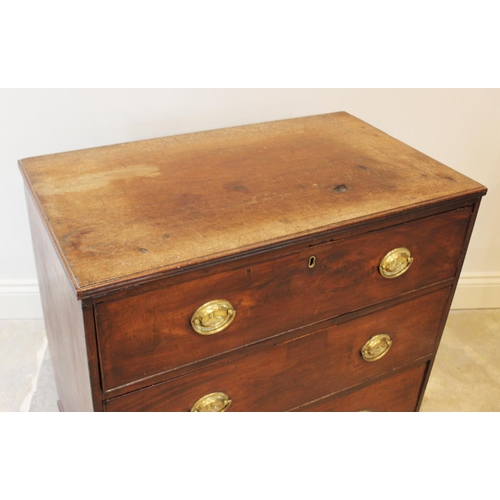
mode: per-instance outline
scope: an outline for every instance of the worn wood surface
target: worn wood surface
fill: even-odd
[[[216,258],[221,258],[324,230],[461,197],[484,194],[484,187],[346,113],[330,114],[143,141],[20,160],[20,167],[36,199],[76,290],[80,296],[96,293],[106,287],[120,288],[134,278],[186,267]]]
[[[28,203],[47,330],[62,408],[68,411],[187,411],[204,393],[226,391],[233,401],[229,411],[413,411],[418,408],[442,333],[484,187],[345,113],[331,114],[144,141],[20,160],[28,194]],[[231,301],[237,314],[230,328],[212,336],[200,336],[190,328],[191,315],[201,304],[220,297]],[[415,260],[407,273],[391,281],[381,277],[377,267],[386,252],[401,246],[409,248]],[[388,333],[394,342],[387,356],[370,364],[359,355],[363,344],[376,333]],[[311,254],[317,259],[314,269],[306,267]]]
[[[333,229],[298,238],[283,242],[279,245],[261,248],[249,253],[244,252],[225,259],[217,259],[196,265],[190,266],[188,270],[182,269],[160,273],[154,273],[150,279],[147,275],[129,282],[126,287],[119,289],[103,287],[98,292],[87,296],[90,291],[85,292],[85,299],[89,300],[96,304],[112,301],[165,288],[166,282],[170,285],[176,285],[188,281],[219,274],[223,270],[228,272],[236,270],[246,265],[253,266],[267,260],[273,260],[293,253],[308,252],[311,247],[355,237],[432,216],[461,209],[471,209],[479,198],[461,198],[461,199],[401,213],[394,215],[381,217],[375,220],[347,226],[340,229]]]
[[[416,410],[418,398],[420,393],[424,376],[426,372],[427,363],[423,363],[405,370],[393,376],[379,381],[357,390],[334,397],[328,397],[292,410],[304,412],[357,412],[362,411],[385,412],[412,412]]]
[[[94,342],[86,342],[86,337],[91,338],[94,334],[92,309],[82,309],[82,302],[77,299],[71,284],[51,241],[41,218],[28,191],[26,196],[32,236],[46,331],[61,411],[101,411],[102,405],[99,384],[98,366],[96,362],[97,351]],[[89,357],[93,361],[89,370]]]
[[[454,277],[470,217],[470,207],[318,246],[279,258],[204,277],[123,299],[96,305],[96,320],[104,390],[108,390],[226,352],[281,333],[325,320]],[[236,310],[236,317],[227,329],[215,335],[203,336],[194,332],[189,323],[193,313],[201,305],[213,299],[228,299]],[[409,247],[415,260],[406,274],[394,279],[385,279],[379,274],[378,265],[387,252],[401,246]],[[311,254],[316,257],[316,266],[311,269],[307,266]]]
[[[276,346],[261,352],[238,357],[234,359],[155,386],[109,400],[105,405],[105,411],[188,411],[197,400],[206,394],[221,391],[227,393],[232,400],[232,404],[228,411],[284,411],[362,382],[424,357],[432,354],[444,305],[450,289],[442,289],[435,292],[359,318]],[[368,362],[361,357],[361,349],[371,337],[381,333],[389,334],[394,343],[388,353],[378,361]]]

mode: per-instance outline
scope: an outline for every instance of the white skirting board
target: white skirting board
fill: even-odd
[[[0,319],[38,319],[43,317],[38,285],[36,280],[0,280]],[[500,273],[488,274],[469,273],[461,276],[452,305],[452,309],[500,309]]]
[[[477,273],[463,273],[459,280],[458,286],[454,298],[451,309],[495,309],[500,308],[500,273],[483,274]]]
[[[7,319],[39,319],[43,317],[42,309],[38,284],[36,280],[0,280],[0,320]]]

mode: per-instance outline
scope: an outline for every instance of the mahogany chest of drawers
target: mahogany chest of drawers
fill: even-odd
[[[21,160],[48,339],[62,411],[418,411],[453,297],[481,199],[486,188],[352,116],[342,112],[82,150]]]

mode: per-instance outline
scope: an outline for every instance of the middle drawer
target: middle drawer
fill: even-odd
[[[238,357],[178,378],[129,394],[111,399],[105,403],[105,411],[189,411],[197,401],[201,401],[201,411],[207,411],[208,403],[203,403],[205,396],[219,393],[231,401],[228,411],[285,411],[353,386],[432,354],[438,333],[444,308],[450,289],[446,288],[397,305],[260,351]]]
[[[471,211],[468,207],[336,241],[314,246],[301,251],[259,262],[242,260],[239,269],[225,269],[223,265],[207,271],[207,275],[193,280],[113,301],[96,304],[96,321],[103,387],[108,390],[148,378],[296,329],[347,313],[453,277],[456,271]],[[401,247],[407,248],[411,254],[409,261],[404,254],[390,259],[386,267],[397,274],[389,280],[382,276],[379,265],[392,250]],[[446,234],[446,245],[435,246],[435,234]],[[196,333],[190,321],[198,321],[202,334]],[[409,264],[408,270],[397,276],[398,268],[404,269],[405,264]],[[213,303],[214,299],[224,299],[225,302]],[[207,303],[206,309],[197,309]]]

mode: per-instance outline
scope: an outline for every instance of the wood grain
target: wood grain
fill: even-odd
[[[421,389],[423,380],[428,364],[424,363],[410,368],[390,377],[376,382],[360,389],[341,394],[333,397],[327,397],[298,408],[291,411],[310,412],[357,412],[361,411],[382,412],[412,412],[416,410],[417,402]]]
[[[77,292],[81,294],[111,286],[118,290],[136,277],[184,268],[199,263],[322,231],[460,197],[484,194],[487,190],[482,186],[347,113],[329,114],[150,140],[20,160],[20,166],[50,228]]]
[[[188,411],[197,400],[206,394],[221,391],[227,393],[233,402],[228,411],[284,411],[365,381],[432,354],[444,305],[448,297],[449,289],[442,289],[435,292],[381,311],[281,344],[261,352],[239,357],[203,370],[126,395],[112,399],[105,403],[105,411]],[[394,343],[388,353],[378,361],[368,362],[362,358],[360,352],[363,346],[372,336],[381,333],[389,334]]]
[[[243,263],[240,269],[227,271],[222,268],[218,273],[191,280],[186,274],[186,282],[170,287],[167,279],[163,289],[96,305],[96,319],[103,385],[108,390],[197,362],[276,335],[365,307],[454,277],[470,215],[470,207],[310,248],[304,251],[250,265]],[[198,306],[215,299],[228,299],[237,311],[235,319],[226,330],[211,336],[201,336],[191,329],[190,320]],[[415,261],[407,272],[397,279],[385,279],[379,274],[378,265],[386,253],[401,245],[410,248]],[[311,255],[316,256],[316,266],[310,270],[307,263]],[[164,377],[173,377],[176,373],[170,373]]]
[[[30,193],[26,190],[26,196],[31,229],[46,331],[59,399],[59,406],[62,411],[102,411],[101,398],[98,386],[98,366],[94,363],[89,371],[89,357],[87,353],[86,331],[89,336],[93,335],[93,318],[92,309],[85,311],[84,317],[83,304],[77,297],[63,266],[60,261],[41,218],[35,206]],[[95,342],[90,356],[96,358]],[[94,391],[91,390],[91,372],[92,371]]]
[[[442,333],[479,206],[486,188],[345,112],[135,142],[20,160],[19,165],[24,176],[46,327],[62,409],[68,411],[188,411],[201,396],[214,391],[226,391],[234,401],[228,411],[417,411]],[[237,314],[229,329],[212,336],[200,336],[191,329],[190,320],[197,307],[216,298],[230,300]],[[414,259],[409,271],[395,279],[384,279],[377,268],[385,254],[396,247],[408,247]],[[363,360],[359,352],[370,336],[388,333],[394,342],[387,355],[372,364]],[[307,265],[312,255],[316,266]]]

